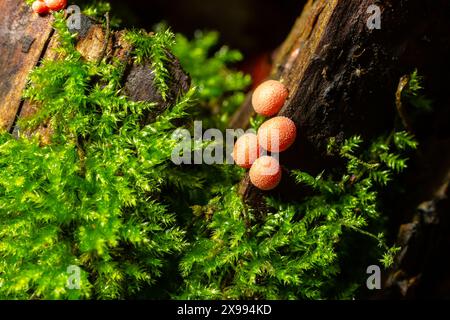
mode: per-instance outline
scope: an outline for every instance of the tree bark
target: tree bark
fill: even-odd
[[[449,268],[438,268],[440,273],[434,274],[432,264],[426,262],[427,257],[433,257],[436,264],[440,253],[441,262],[450,267],[449,258],[442,259],[442,254],[450,249],[450,238],[448,234],[450,223],[443,215],[448,213],[448,182],[450,177],[449,110],[450,101],[444,80],[450,72],[450,33],[450,5],[448,1],[425,1],[413,0],[395,1],[351,0],[309,0],[286,40],[279,49],[275,57],[271,77],[282,81],[289,89],[289,97],[279,115],[290,117],[296,124],[299,132],[296,143],[287,151],[280,155],[284,176],[280,185],[274,191],[262,192],[251,185],[248,175],[242,180],[240,191],[245,201],[264,215],[265,207],[263,197],[267,195],[276,195],[286,200],[300,200],[308,191],[297,187],[287,170],[298,169],[314,174],[338,166],[338,161],[326,155],[327,140],[334,136],[339,142],[357,133],[367,141],[400,126],[407,121],[407,128],[419,139],[420,147],[417,153],[411,160],[411,169],[401,178],[405,188],[404,199],[392,199],[390,204],[395,212],[390,218],[393,232],[400,230],[397,242],[402,245],[403,250],[397,261],[395,268],[386,274],[386,282],[381,297],[407,296],[408,283],[421,287],[419,296],[426,296],[442,276],[450,284]],[[410,106],[400,112],[396,106],[396,93],[402,76],[409,75],[416,67],[424,77],[428,95],[433,96],[433,112],[411,122],[407,113],[415,113]],[[249,97],[246,102],[236,114],[232,123],[234,127],[246,127],[253,112]],[[381,29],[369,29],[367,23],[373,13],[367,10],[374,3],[381,9]],[[427,212],[435,218],[424,219],[422,207],[427,204],[434,204]],[[450,295],[450,285],[446,285],[438,291]],[[419,285],[421,278],[428,281]]]
[[[336,137],[338,141],[355,134],[360,134],[369,139],[392,127],[395,113],[394,97],[399,78],[413,69],[400,65],[411,35],[405,32],[411,19],[405,19],[420,1],[387,1],[380,3],[382,28],[370,30],[367,26],[367,21],[370,17],[366,10],[374,3],[370,0],[355,0],[351,1],[339,0],[320,0],[308,2],[287,39],[282,45],[275,59],[272,76],[283,82],[289,90],[289,98],[279,114],[291,118],[298,127],[299,135],[294,146],[281,155],[282,164],[289,168],[299,168],[313,173],[320,172],[330,159],[326,155],[326,145],[329,138]],[[242,192],[247,195],[258,192],[253,189],[246,178]],[[279,190],[293,187],[290,183],[280,185]]]
[[[15,119],[22,103],[21,95],[26,83],[28,73],[38,62],[42,56],[52,34],[51,17],[40,17],[32,13],[31,9],[26,5],[24,1],[14,0],[4,0],[0,2],[0,10],[2,13],[0,20],[0,130],[11,130]]]
[[[29,72],[41,63],[42,59],[59,59],[58,55],[53,49],[58,46],[58,36],[52,29],[53,16],[49,15],[44,17],[34,14],[23,0],[5,0],[0,3],[0,9],[4,13],[0,19],[0,78],[4,80],[0,84],[0,130],[6,130],[15,134],[20,130],[16,124],[18,118],[30,116],[37,111],[38,106],[22,99],[22,92],[26,85]],[[77,34],[76,48],[87,61],[96,61],[105,58],[112,64],[114,60],[127,65],[123,80],[123,85],[129,98],[135,101],[148,101],[157,102],[159,106],[153,115],[149,115],[148,122],[152,121],[158,113],[162,111],[176,100],[180,94],[187,91],[190,86],[190,80],[175,57],[168,52],[169,58],[168,68],[171,78],[167,100],[163,101],[161,95],[154,84],[150,61],[146,62],[142,65],[135,64],[131,54],[133,48],[124,39],[124,31],[111,31],[82,14],[81,19],[81,30],[70,30]],[[51,129],[43,123],[37,130],[45,141],[50,139]]]

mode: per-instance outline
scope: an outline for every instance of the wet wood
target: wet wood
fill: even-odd
[[[10,131],[22,102],[22,92],[25,87],[30,70],[37,64],[43,53],[52,33],[51,20],[51,16],[41,17],[32,13],[31,9],[26,5],[25,1],[11,0],[1,0],[0,5],[0,48],[0,129]]]
[[[447,253],[450,249],[449,189],[450,173],[450,132],[450,98],[448,94],[446,77],[450,72],[450,33],[450,3],[444,0],[428,1],[411,0],[375,2],[381,8],[381,29],[370,30],[366,24],[371,14],[366,11],[374,2],[365,0],[310,0],[286,40],[279,49],[273,66],[272,77],[285,83],[291,94],[279,115],[290,117],[299,128],[299,135],[294,146],[280,156],[284,177],[279,187],[270,192],[261,192],[251,185],[248,175],[242,180],[240,191],[245,201],[264,216],[264,195],[274,195],[288,201],[299,201],[308,191],[297,186],[289,176],[289,170],[297,168],[315,175],[323,170],[338,169],[341,163],[325,154],[328,138],[334,137],[339,141],[358,133],[367,141],[396,129],[406,129],[414,133],[419,141],[419,151],[411,156],[408,172],[398,181],[404,189],[401,199],[388,200],[384,204],[392,213],[389,218],[394,235],[398,231],[397,242],[402,248],[394,267],[386,273],[383,289],[375,295],[380,298],[425,298],[450,296],[450,259]],[[417,68],[426,80],[425,86],[433,98],[433,111],[417,117],[417,110],[401,101],[401,91],[409,74]],[[245,127],[252,112],[250,100],[235,114],[234,125]]]
[[[106,43],[105,32],[102,26],[96,24],[86,16],[82,16],[82,21],[81,30],[72,30],[78,33],[76,48],[81,54],[82,58],[88,61],[95,61],[101,57],[105,43],[109,54],[112,50],[112,41],[110,40]],[[59,46],[58,34],[53,34],[49,41],[49,43],[42,55],[42,60],[56,60],[61,58],[55,49]],[[51,141],[52,130],[47,123],[43,123],[37,128],[21,133],[26,135],[37,134],[40,136],[41,142],[43,144],[49,144]],[[24,100],[18,114],[17,119],[31,117],[39,110],[40,106],[27,100]],[[16,124],[13,129],[13,134],[17,136],[17,135],[21,130],[18,124]],[[131,50],[131,46],[128,45],[128,49]]]
[[[395,96],[399,79],[413,70],[417,66],[423,65],[424,55],[411,56],[409,49],[418,45],[424,35],[423,26],[414,26],[418,20],[423,24],[432,24],[432,16],[422,17],[425,4],[418,0],[394,1],[381,1],[377,3],[381,11],[381,29],[369,29],[366,23],[373,13],[367,11],[374,1],[364,0],[347,1],[343,0],[310,0],[306,5],[288,37],[278,50],[272,70],[272,78],[278,79],[286,85],[290,93],[287,101],[279,114],[291,118],[298,127],[299,135],[294,146],[281,155],[281,163],[287,169],[299,169],[315,174],[335,163],[333,158],[326,156],[326,146],[329,138],[334,137],[339,141],[354,134],[361,134],[367,141],[393,128],[397,111],[395,105]],[[288,199],[297,199],[302,196],[293,193],[299,191],[292,179],[286,177],[277,189],[270,193],[277,193]],[[259,199],[265,194],[252,187],[247,176],[242,183],[241,191],[245,199]],[[252,114],[248,110],[252,106],[248,104],[237,112],[246,115]],[[248,119],[240,119],[239,124],[244,124]]]
[[[61,58],[55,50],[59,45],[57,33],[52,30],[52,15],[40,16],[32,13],[30,8],[21,0],[6,0],[0,3],[0,10],[5,13],[0,17],[0,76],[2,80],[0,84],[0,129],[10,131],[16,136],[20,130],[17,124],[18,119],[32,116],[39,110],[40,106],[34,103],[22,100],[22,92],[26,85],[29,72],[35,67],[39,65],[43,59],[54,60]],[[153,82],[153,76],[150,60],[141,65],[135,64],[131,53],[133,49],[131,45],[125,41],[125,31],[112,31],[82,14],[80,30],[69,30],[77,34],[76,43],[76,48],[81,54],[82,58],[88,61],[99,61],[104,58],[110,63],[119,63],[125,66],[123,85],[128,96],[135,101],[149,101],[156,102],[158,106],[147,120],[151,121],[169,105],[175,102],[181,94],[190,88],[190,80],[175,57],[168,52],[169,58],[168,67],[171,78],[167,100],[163,101],[161,95]],[[39,133],[44,144],[49,143],[52,130],[44,123],[31,132],[22,132],[27,135]]]

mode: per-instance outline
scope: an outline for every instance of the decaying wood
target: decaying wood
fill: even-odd
[[[370,0],[357,0],[353,1],[337,0],[320,0],[308,2],[290,34],[279,50],[271,77],[279,79],[288,87],[290,93],[287,101],[279,114],[293,119],[299,129],[299,135],[294,146],[280,156],[282,164],[288,168],[297,168],[314,173],[320,172],[332,160],[326,156],[326,144],[330,137],[335,137],[338,141],[355,134],[362,134],[364,138],[369,139],[392,128],[396,114],[395,101],[395,94],[400,77],[411,72],[415,66],[420,65],[422,57],[412,58],[408,48],[418,42],[423,35],[423,28],[414,28],[415,18],[423,24],[422,11],[425,4],[418,0],[400,1],[379,1],[382,26],[380,30],[367,28],[367,22],[371,14],[366,11],[374,2]],[[248,196],[260,192],[251,187],[247,177],[243,183],[242,192]],[[278,191],[292,190],[292,181],[284,179]],[[424,23],[433,23],[430,19]]]
[[[16,119],[33,115],[41,106],[22,100],[22,92],[26,85],[29,72],[44,59],[59,59],[58,55],[53,49],[58,47],[58,36],[52,29],[52,20],[51,16],[42,17],[32,13],[31,9],[22,0],[7,0],[0,3],[0,8],[4,13],[0,19],[0,76],[2,80],[0,84],[0,128],[17,134],[20,129],[16,123]],[[85,16],[81,16],[81,29],[70,31],[77,33],[76,48],[87,61],[99,61],[105,57],[109,63],[121,63],[126,66],[123,81],[125,91],[131,100],[156,102],[159,107],[148,117],[148,121],[153,120],[157,114],[176,101],[181,94],[190,88],[190,80],[175,57],[168,52],[169,58],[169,73],[171,77],[167,99],[163,101],[160,93],[153,82],[154,77],[151,67],[151,62],[147,61],[142,65],[135,64],[131,54],[132,48],[130,44],[125,41],[125,31],[112,31],[93,21]],[[51,129],[44,123],[33,133],[39,133],[44,144],[50,141]]]
[[[102,55],[113,53],[113,41],[111,38],[105,39],[106,32],[101,25],[96,24],[86,16],[82,16],[81,30],[72,30],[79,34],[76,45],[76,50],[81,53],[82,58],[88,61],[96,61],[102,58]],[[48,45],[43,53],[42,59],[55,60],[61,58],[55,50],[59,45],[58,34],[53,34],[49,41]],[[39,134],[41,141],[44,145],[50,143],[51,140],[52,130],[46,122],[30,132],[24,132],[24,134]],[[116,58],[123,63],[127,63],[130,58],[126,53],[132,50],[130,45],[123,41],[117,40],[118,45],[114,53]],[[25,99],[18,115],[18,119],[32,116],[39,110],[40,106]],[[16,124],[13,129],[13,132],[16,136],[20,130],[19,124]],[[119,37],[123,37],[119,32]]]
[[[129,71],[126,76],[125,83],[125,87],[127,94],[132,100],[143,101],[152,101],[158,103],[158,107],[154,109],[154,113],[148,115],[148,121],[153,121],[156,114],[160,113],[176,100],[180,95],[181,92],[188,92],[190,85],[190,80],[186,73],[183,70],[178,60],[169,52],[166,54],[171,58],[167,65],[171,79],[168,81],[169,89],[165,102],[157,89],[153,84],[154,78],[154,74],[152,71],[150,61],[148,61],[141,65],[134,65]]]
[[[450,74],[450,35],[450,3],[446,0],[423,1],[419,0],[309,0],[287,39],[278,50],[271,76],[284,82],[290,91],[289,98],[279,114],[292,118],[300,131],[294,146],[281,155],[284,177],[282,183],[274,192],[289,200],[298,200],[308,191],[300,189],[288,176],[288,169],[299,169],[315,174],[337,163],[325,154],[325,146],[331,136],[340,141],[354,134],[361,134],[367,140],[393,128],[395,118],[399,115],[404,125],[418,136],[421,146],[411,165],[412,174],[404,178],[405,195],[395,208],[398,216],[389,217],[399,228],[397,243],[403,247],[394,267],[388,274],[381,297],[407,297],[450,296],[450,259],[447,253],[450,248],[449,190],[450,166],[449,106],[448,83],[442,76]],[[52,48],[58,45],[57,36],[51,29],[52,16],[42,17],[33,14],[23,0],[1,0],[0,8],[0,130],[18,131],[15,119],[32,115],[39,107],[21,99],[29,73],[41,59],[58,59]],[[131,99],[159,102],[159,113],[189,87],[189,79],[175,58],[171,56],[170,71],[172,80],[167,101],[163,100],[154,84],[150,62],[136,66],[130,55],[132,48],[124,41],[123,32],[115,31],[106,36],[104,28],[83,16],[82,29],[78,31],[77,48],[85,60],[95,61],[106,56],[111,61],[114,56],[127,66],[123,81],[125,90]],[[404,105],[398,92],[399,81],[416,68],[425,75],[435,101],[433,113],[420,123],[411,119],[408,107]],[[241,183],[241,193],[246,201],[263,213],[265,209],[262,197],[267,194],[252,187],[247,176]],[[233,127],[246,127],[252,112],[250,95],[233,120]],[[366,23],[370,15],[367,10],[373,3],[381,8],[381,29],[370,30]],[[49,137],[51,129],[43,125],[39,129],[43,137]],[[149,115],[150,122],[155,115]]]
[[[450,273],[439,267],[439,273],[433,274],[432,265],[427,259],[433,258],[433,264],[442,263],[449,268],[450,259],[441,257],[450,249],[449,229],[448,176],[450,162],[449,147],[449,111],[450,99],[443,81],[450,72],[450,47],[450,3],[441,0],[433,1],[406,0],[402,1],[342,0],[309,0],[287,39],[278,50],[272,72],[272,78],[279,79],[289,88],[290,96],[279,114],[290,118],[296,123],[299,133],[296,143],[280,156],[284,177],[279,187],[269,193],[260,191],[252,186],[247,175],[241,183],[241,194],[249,204],[264,213],[263,195],[276,194],[286,200],[300,200],[307,190],[299,189],[288,175],[288,169],[299,169],[314,174],[340,165],[336,160],[326,155],[326,144],[330,137],[335,137],[338,141],[355,134],[362,135],[366,142],[397,127],[403,127],[396,119],[401,119],[408,129],[415,132],[421,147],[411,161],[411,174],[404,178],[405,198],[394,201],[397,216],[391,216],[392,224],[402,225],[398,241],[404,248],[397,261],[396,267],[388,274],[383,297],[388,297],[395,287],[401,291],[400,296],[412,295],[410,288],[417,287],[421,297],[426,295],[433,283],[435,287],[441,277],[447,282],[446,291],[450,296]],[[409,106],[399,105],[401,97],[396,95],[400,80],[411,73],[417,67],[427,80],[426,87],[432,88],[435,108],[431,114],[413,121],[408,113],[416,112]],[[373,3],[381,9],[381,29],[368,29],[367,22],[372,13],[366,12]],[[248,125],[248,117],[252,114],[251,105],[249,101],[237,112],[234,125]],[[435,212],[424,219],[424,211]]]
[[[445,298],[450,297],[450,259],[446,253],[450,248],[450,190],[449,186],[450,180],[450,139],[442,140],[438,139],[426,145],[416,164],[416,169],[426,174],[414,175],[417,177],[409,177],[407,182],[417,186],[416,191],[408,193],[402,201],[403,205],[399,206],[404,213],[399,228],[396,244],[401,247],[401,251],[396,257],[394,266],[387,272],[383,290],[376,296],[382,298]],[[428,173],[427,168],[434,168]]]
[[[373,2],[368,0],[348,1],[337,0],[323,1],[309,1],[295,25],[290,35],[282,46],[276,58],[272,76],[282,81],[289,89],[289,98],[279,114],[293,119],[299,129],[299,135],[294,146],[280,156],[282,163],[289,168],[298,168],[314,173],[320,172],[329,160],[326,155],[326,143],[330,137],[336,137],[338,141],[355,133],[361,133],[370,138],[392,125],[394,112],[392,107],[395,88],[401,73],[398,69],[396,60],[402,52],[399,49],[404,39],[389,39],[401,26],[398,22],[399,15],[403,14],[399,3],[390,3],[381,4],[384,30],[370,30],[367,26],[368,15],[366,10]],[[261,192],[254,189],[246,177],[242,188],[243,194],[250,195]],[[278,190],[292,189],[291,179],[284,179]],[[394,41],[394,45],[388,45],[387,41]]]
[[[41,17],[32,13],[31,9],[26,5],[25,1],[11,0],[2,0],[0,3],[0,11],[1,13],[0,22],[0,130],[11,130],[17,113],[20,108],[22,101],[22,92],[26,85],[28,73],[37,64],[44,52],[52,33],[51,20],[50,16],[45,17]]]

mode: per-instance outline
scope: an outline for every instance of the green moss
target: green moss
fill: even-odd
[[[155,84],[161,93],[163,100],[166,100],[167,94],[169,87],[167,83],[170,79],[170,75],[166,65],[168,58],[167,54],[173,45],[174,43],[174,34],[168,29],[159,32],[153,35],[149,34],[144,31],[131,31],[126,34],[125,39],[135,47],[135,58],[137,63],[141,63],[146,59],[150,59],[152,70],[155,75]]]
[[[203,94],[200,87],[191,90],[149,124],[145,124],[145,115],[156,106],[154,102],[132,102],[124,95],[121,83],[124,67],[115,60],[112,64],[84,61],[74,47],[75,35],[68,31],[63,12],[55,13],[54,27],[59,35],[58,61],[45,60],[30,74],[29,83],[23,95],[39,107],[37,114],[19,121],[20,130],[18,140],[4,132],[0,137],[0,277],[0,298],[74,299],[87,298],[121,298],[145,295],[162,297],[166,284],[157,283],[177,262],[177,257],[186,247],[187,241],[193,238],[185,232],[202,226],[200,222],[190,223],[195,220],[192,208],[207,201],[222,186],[237,183],[242,171],[231,166],[225,167],[211,166],[183,169],[172,164],[170,157],[176,142],[171,140],[171,133],[195,108],[206,105],[209,95]],[[151,35],[138,31],[130,31],[126,38],[136,47],[133,53],[137,64],[149,60],[155,74],[155,83],[164,97],[168,87],[167,51],[174,46],[174,36],[168,29]],[[213,97],[219,101],[227,101],[226,95],[242,95],[239,91],[249,82],[240,80],[243,76],[226,68],[227,59],[221,55],[211,59],[204,57],[189,62],[215,65],[214,70],[240,82],[220,87]],[[28,138],[22,132],[47,124],[53,131],[51,144],[42,146],[39,136]],[[71,274],[66,269],[73,264],[81,268],[81,290],[68,290],[67,283]],[[176,51],[183,56],[200,43],[184,43],[185,47]],[[194,83],[200,84],[206,75],[199,72],[192,75]],[[95,16],[107,9],[96,7]],[[178,288],[179,284],[168,283],[167,287]]]
[[[33,128],[42,123],[49,123],[54,132],[51,145],[40,147],[38,138],[30,139],[21,136],[17,140],[6,134],[1,135],[0,160],[0,253],[2,260],[0,267],[0,297],[5,298],[118,298],[133,294],[145,283],[155,283],[168,256],[181,251],[185,246],[184,231],[176,225],[174,213],[169,211],[167,205],[159,201],[161,190],[176,171],[169,158],[175,142],[170,139],[174,120],[184,117],[189,107],[193,91],[189,92],[156,119],[154,123],[143,125],[144,112],[153,110],[154,102],[132,102],[123,95],[120,81],[123,67],[84,61],[74,49],[73,36],[68,32],[62,13],[55,13],[55,25],[59,35],[61,60],[54,61],[46,60],[30,76],[30,83],[23,96],[41,107],[35,115],[20,122],[21,128]],[[71,265],[79,266],[82,271],[81,290],[69,290],[66,285],[69,275],[66,268]]]
[[[419,74],[417,69],[410,74],[409,79],[408,85],[406,89],[403,93],[403,95],[409,102],[418,112],[424,112],[426,113],[432,111],[432,101],[424,95],[423,81],[424,81],[423,77]]]
[[[219,36],[217,32],[205,32],[197,31],[193,39],[190,41],[183,35],[177,34],[175,38],[175,43],[172,50],[179,59],[184,68],[193,79],[193,85],[198,89],[196,94],[198,105],[201,110],[200,114],[206,126],[215,128],[226,129],[234,112],[243,102],[245,98],[244,90],[248,87],[251,82],[250,76],[243,73],[232,70],[228,66],[242,60],[242,53],[224,46],[215,51],[214,48],[217,47]]]
[[[179,297],[183,299],[298,299],[351,298],[357,288],[364,283],[365,266],[352,266],[356,271],[344,282],[338,281],[343,257],[350,253],[359,233],[375,241],[366,245],[367,249],[381,253],[380,248],[386,250],[381,260],[388,268],[398,248],[387,248],[378,222],[381,217],[378,207],[379,201],[377,185],[384,185],[388,179],[378,179],[404,169],[407,163],[397,154],[409,146],[416,146],[412,137],[403,132],[393,134],[393,143],[381,142],[387,139],[374,142],[367,152],[356,152],[362,141],[359,137],[353,137],[340,146],[330,143],[330,150],[338,153],[347,162],[346,171],[343,175],[337,176],[331,172],[314,177],[302,171],[292,172],[298,183],[309,187],[316,193],[297,203],[287,203],[268,198],[269,214],[262,216],[243,204],[235,189],[226,189],[202,209],[208,222],[207,229],[199,233],[196,241],[182,260],[180,267],[185,279],[185,285]]]
[[[30,82],[23,96],[41,107],[35,115],[19,122],[21,130],[31,129],[46,122],[54,131],[51,144],[42,146],[38,137],[16,139],[4,132],[0,137],[0,298],[47,299],[94,299],[148,297],[255,299],[352,298],[364,280],[367,259],[375,256],[386,266],[390,265],[398,248],[389,248],[384,238],[379,190],[390,183],[407,165],[405,151],[418,146],[410,134],[399,132],[377,139],[364,149],[360,136],[351,137],[342,146],[332,140],[328,148],[346,164],[344,171],[329,171],[315,177],[300,171],[291,172],[299,185],[310,188],[313,194],[296,203],[283,202],[278,199],[267,199],[269,214],[263,215],[244,205],[237,192],[237,184],[245,171],[235,166],[174,166],[169,158],[176,142],[170,139],[174,124],[189,126],[188,117],[204,120],[204,127],[226,128],[232,114],[244,99],[244,91],[250,82],[250,77],[229,67],[243,58],[239,52],[224,47],[215,52],[219,34],[197,32],[193,41],[162,28],[152,36],[140,30],[128,32],[127,39],[135,46],[134,57],[138,63],[149,61],[155,73],[155,84],[165,98],[170,78],[166,64],[168,50],[174,52],[190,75],[195,87],[150,123],[145,123],[145,115],[156,107],[154,102],[132,102],[124,95],[121,81],[124,68],[116,61],[111,64],[84,61],[74,47],[74,36],[67,29],[62,13],[55,13],[55,27],[60,37],[59,61],[46,60],[30,74]],[[66,269],[72,265],[80,266],[80,290],[68,290],[67,283],[71,274]],[[110,8],[104,5],[86,10],[99,17]],[[412,76],[411,95],[421,90]],[[257,128],[263,119],[259,117],[251,120],[251,126]]]

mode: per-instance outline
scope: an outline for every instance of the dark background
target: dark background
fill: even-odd
[[[252,57],[275,49],[285,39],[299,14],[306,0],[268,0],[264,1],[252,0],[153,0],[149,1],[139,0],[134,1],[110,0],[113,15],[117,16],[122,19],[122,25],[128,27],[136,27],[151,30],[155,24],[164,21],[171,27],[173,31],[182,33],[187,36],[192,36],[195,30],[215,30],[221,33],[221,42],[235,49],[239,49],[247,57]]]

